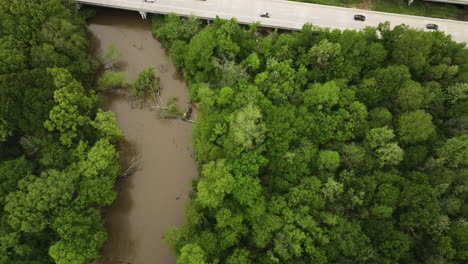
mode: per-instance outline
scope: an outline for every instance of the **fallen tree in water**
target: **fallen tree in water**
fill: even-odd
[[[159,78],[157,73],[154,67],[150,65],[150,67],[140,72],[133,86],[132,87],[132,91],[133,95],[137,98],[139,104],[141,105],[145,103],[148,97],[152,97],[153,101],[157,101],[155,93],[159,93]]]

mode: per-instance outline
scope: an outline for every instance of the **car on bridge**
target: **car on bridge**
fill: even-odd
[[[438,29],[438,25],[434,24],[427,24],[426,27],[427,29],[431,29],[436,30]]]
[[[260,14],[260,17],[266,18],[270,18],[270,14],[268,12],[264,12]]]
[[[365,21],[366,17],[363,15],[356,14],[355,16],[354,14],[354,20],[363,21]]]

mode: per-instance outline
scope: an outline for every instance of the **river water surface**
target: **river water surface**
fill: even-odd
[[[191,132],[192,124],[178,120],[158,120],[153,110],[136,108],[130,99],[128,89],[108,92],[103,99],[103,107],[116,113],[119,125],[125,136],[125,140],[121,147],[121,160],[124,167],[132,160],[138,160],[138,170],[130,177],[120,180],[117,186],[118,198],[105,212],[106,225],[109,232],[109,239],[102,250],[102,256],[99,262],[103,264],[168,264],[175,263],[175,258],[162,239],[168,224],[182,226],[184,218],[184,205],[191,189],[190,180],[197,174],[191,144]],[[173,66],[168,60],[166,52],[158,41],[152,37],[150,21],[142,19],[137,12],[108,9],[97,9],[97,15],[90,21],[89,32],[95,54],[101,54],[111,44],[115,45],[122,55],[121,61],[117,64],[116,71],[125,72],[130,81],[134,81],[140,71],[154,65],[159,73],[162,98],[177,96],[182,110],[187,105],[189,93],[187,86]]]

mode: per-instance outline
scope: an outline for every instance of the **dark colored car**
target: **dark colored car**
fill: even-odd
[[[428,29],[432,29],[437,30],[438,29],[438,25],[434,24],[427,24],[426,27]]]
[[[354,15],[354,20],[363,21],[365,21],[366,17],[363,15]]]
[[[271,15],[267,12],[264,12],[260,14],[260,17],[269,18],[270,16]]]

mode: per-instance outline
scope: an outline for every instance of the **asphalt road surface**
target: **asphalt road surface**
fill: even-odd
[[[164,13],[174,12],[180,15],[194,15],[203,18],[213,18],[217,16],[228,19],[234,17],[241,23],[261,22],[264,26],[277,28],[297,30],[302,28],[303,24],[310,23],[323,27],[343,29],[361,29],[367,26],[377,26],[380,22],[390,21],[392,26],[403,24],[416,28],[427,30],[425,25],[430,23],[438,25],[440,30],[452,35],[453,39],[460,42],[468,42],[468,22],[404,15],[337,7],[280,0],[208,0],[204,1],[198,0],[156,0],[152,3],[144,0],[78,0],[80,3],[153,13]],[[366,16],[366,22],[356,21],[353,18],[356,13]],[[261,12],[270,12],[270,18],[259,17]]]

